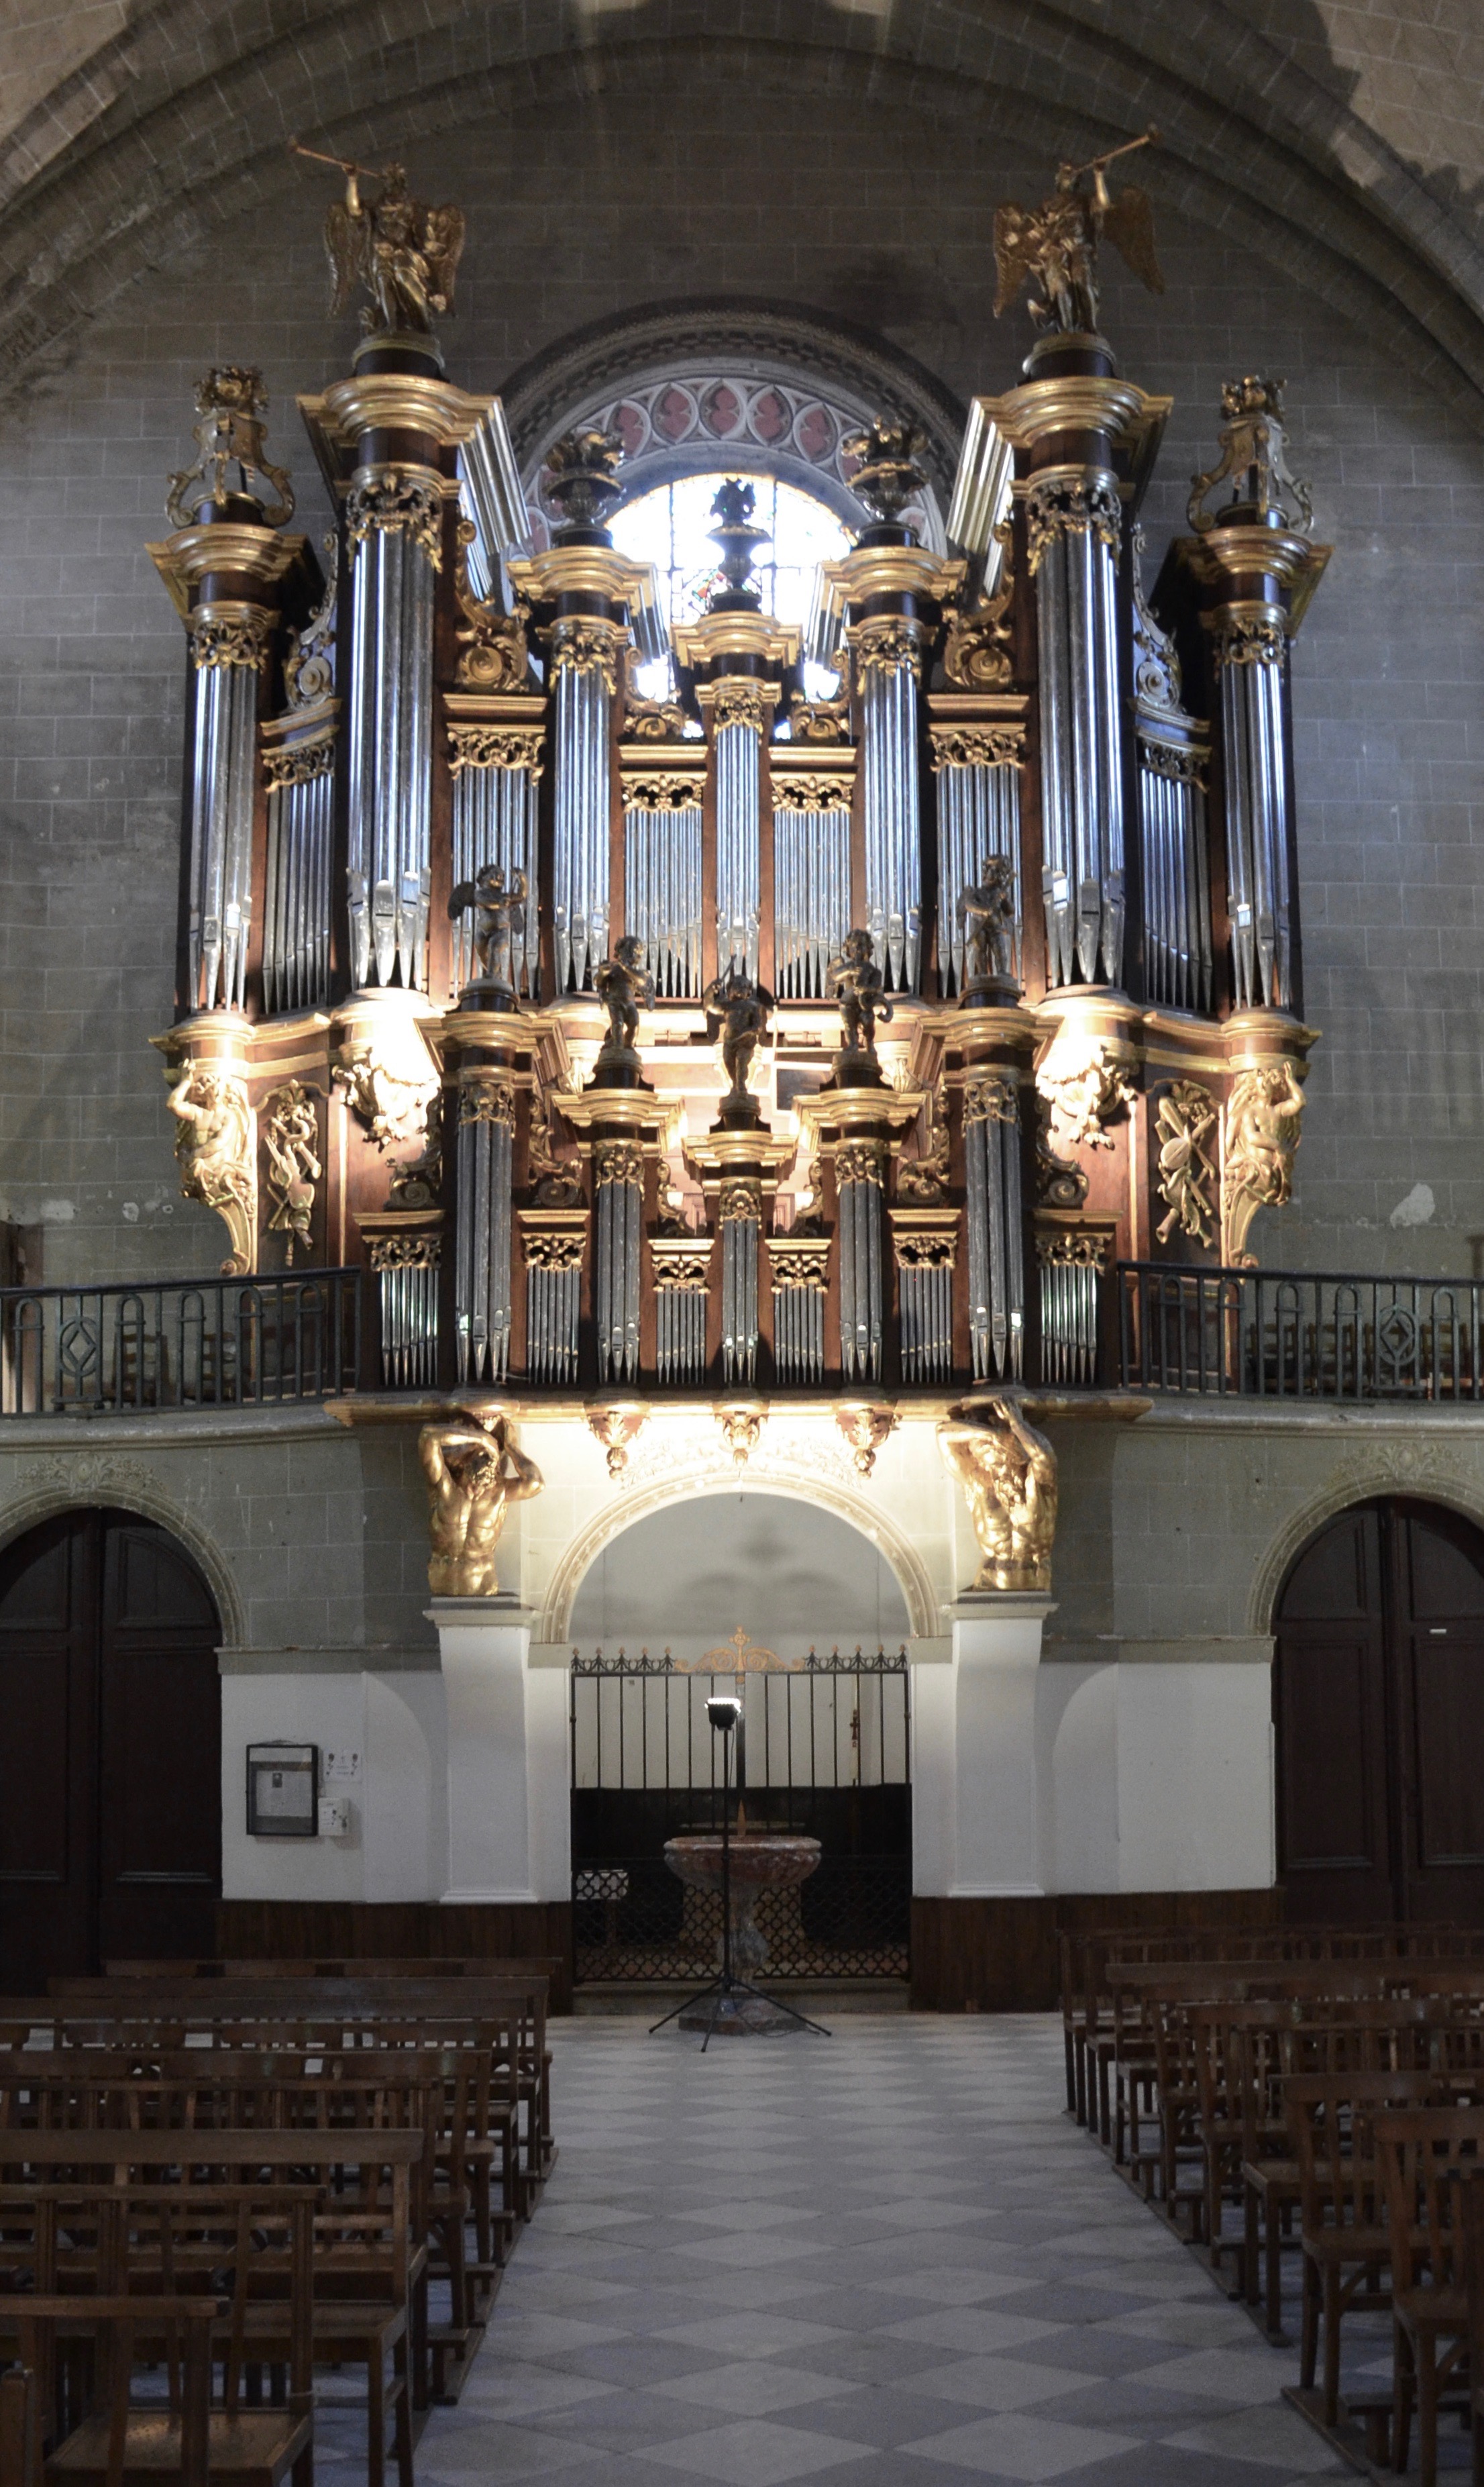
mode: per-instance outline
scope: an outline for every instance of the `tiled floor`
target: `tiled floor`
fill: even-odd
[[[1078,2480],[1087,2487],[1278,2487],[1350,2474],[1278,2395],[1296,2371],[1292,2352],[1268,2348],[1064,2115],[1060,2023],[1041,2018],[839,2017],[834,2037],[701,2043],[673,2031],[649,2039],[641,2020],[581,2020],[555,2026],[558,2170],[507,2275],[479,2362],[457,2408],[434,2413],[418,2451],[419,2487],[550,2478],[566,2487],[679,2487],[687,2480],[749,2487],[826,2477],[833,2487],[930,2487],[930,2482]]]

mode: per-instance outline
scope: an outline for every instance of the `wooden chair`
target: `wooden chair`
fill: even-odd
[[[1474,2170],[1453,2176],[1452,2224],[1460,2241],[1466,2300],[1472,2487],[1484,2487],[1484,2187]]]
[[[1468,2310],[1461,2238],[1452,2222],[1454,2177],[1465,2171],[1484,2173],[1484,2108],[1450,2105],[1378,2114],[1373,2122],[1377,2161],[1387,2204],[1391,2262],[1395,2389],[1394,2467],[1406,2469],[1413,2401],[1417,2411],[1420,2487],[1436,2487],[1440,2398],[1446,2384],[1460,2375],[1467,2353]]]
[[[34,2376],[31,2368],[16,2365],[0,2374],[0,2487],[31,2487],[39,2465],[36,2448],[37,2407]]]

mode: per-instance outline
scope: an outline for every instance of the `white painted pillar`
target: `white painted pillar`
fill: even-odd
[[[954,1611],[950,1663],[914,1667],[915,1726],[913,1767],[914,1892],[921,1896],[987,1897],[1040,1896],[1047,1887],[1044,1852],[1050,1826],[1036,1735],[1036,1696],[1043,1627],[1055,1605],[1043,1595],[964,1592]]]
[[[433,1600],[429,1614],[439,1634],[448,1724],[448,1876],[443,1901],[525,1904],[570,1897],[567,1769],[564,1729],[564,1676],[556,1670],[533,1678],[528,1664],[531,1616],[511,1595],[489,1598]]]

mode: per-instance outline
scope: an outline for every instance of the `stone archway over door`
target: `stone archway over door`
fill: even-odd
[[[1394,1916],[1426,1920],[1484,1918],[1484,1533],[1463,1517],[1425,1501],[1388,1497],[1354,1506],[1325,1525],[1295,1560],[1280,1594],[1276,1621],[1275,1711],[1278,1750],[1278,1865],[1290,1919],[1353,1921]]]
[[[0,1551],[0,1979],[4,1991],[41,1995],[50,1974],[91,1972],[107,1957],[197,1956],[212,1951],[221,1865],[220,1623],[212,1597],[186,1550],[162,1527],[125,1510],[62,1512]]]

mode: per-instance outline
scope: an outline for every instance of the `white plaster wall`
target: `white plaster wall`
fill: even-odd
[[[1274,1880],[1274,1801],[1270,1670],[1256,1663],[1198,1663],[1180,1665],[1123,1663],[1117,1671],[1117,1747],[1118,1888],[1126,1891],[1268,1887]]]
[[[431,1672],[386,1675],[349,1672],[226,1674],[222,1686],[223,1896],[227,1898],[334,1901],[402,1901],[437,1899],[444,1888],[447,1758],[442,1678]],[[349,1799],[351,1830],[346,1837],[281,1840],[247,1835],[245,1782],[247,1745],[274,1741],[303,1742],[361,1754],[361,1776],[328,1791]]]

